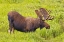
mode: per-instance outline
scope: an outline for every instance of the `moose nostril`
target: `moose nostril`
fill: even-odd
[[[46,29],[50,29],[50,26],[47,26]]]
[[[50,29],[50,26],[48,26],[48,29]]]

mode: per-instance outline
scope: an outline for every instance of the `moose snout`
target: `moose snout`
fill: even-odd
[[[50,29],[50,26],[46,26],[46,29]]]

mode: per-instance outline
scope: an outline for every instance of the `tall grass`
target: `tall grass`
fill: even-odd
[[[0,0],[0,41],[3,42],[56,42],[57,39],[59,42],[60,42],[62,38],[62,42],[63,42],[64,38],[63,37],[64,33],[63,35],[64,31],[64,9],[63,11],[64,7],[63,9],[64,5],[64,1],[58,0],[53,0],[55,1],[51,0]],[[40,7],[45,8],[49,13],[50,11],[50,15],[54,16],[54,18],[55,19],[46,21],[49,25],[50,23],[50,29],[46,30],[48,29],[43,28],[42,30],[38,29],[34,32],[24,33],[25,32],[20,32],[15,30],[15,33],[13,34],[9,34],[7,31],[9,27],[8,24],[9,26],[8,22],[8,18],[7,15],[9,11],[13,11],[14,10],[18,12],[25,17],[30,17],[28,16],[35,18],[37,18],[37,16],[34,10],[37,9],[42,8]],[[60,36],[61,35],[63,36]]]

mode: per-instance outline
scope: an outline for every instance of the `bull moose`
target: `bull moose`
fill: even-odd
[[[19,12],[14,11],[10,11],[8,14],[9,27],[9,31],[10,33],[13,32],[14,34],[14,29],[19,30],[17,31],[27,32],[34,31],[38,28],[42,29],[44,27],[47,29],[51,28],[50,27],[50,25],[44,21],[47,20],[45,18],[49,19],[48,18],[47,15],[50,15],[46,13],[43,14],[42,11],[46,12],[45,9],[40,9],[40,12],[39,10],[35,10],[36,15],[37,13],[38,18],[26,17],[23,16],[18,13]],[[52,19],[52,18],[51,17],[51,19]]]

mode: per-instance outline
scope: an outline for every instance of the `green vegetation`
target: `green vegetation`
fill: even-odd
[[[64,0],[0,0],[0,42],[64,42]],[[9,34],[7,31],[9,27],[8,24],[9,26],[8,21],[8,17],[7,16],[8,12],[14,10],[18,12],[22,15],[26,17],[30,16],[31,17],[37,18],[37,16],[34,10],[37,9],[42,8],[40,7],[47,9],[47,10],[50,14],[51,15],[55,17],[53,18],[55,19],[46,21],[49,25],[50,23],[50,27],[51,26],[49,30],[46,30],[44,27],[42,30],[38,29],[34,32],[30,32],[26,33],[17,31],[15,30],[14,34]]]

